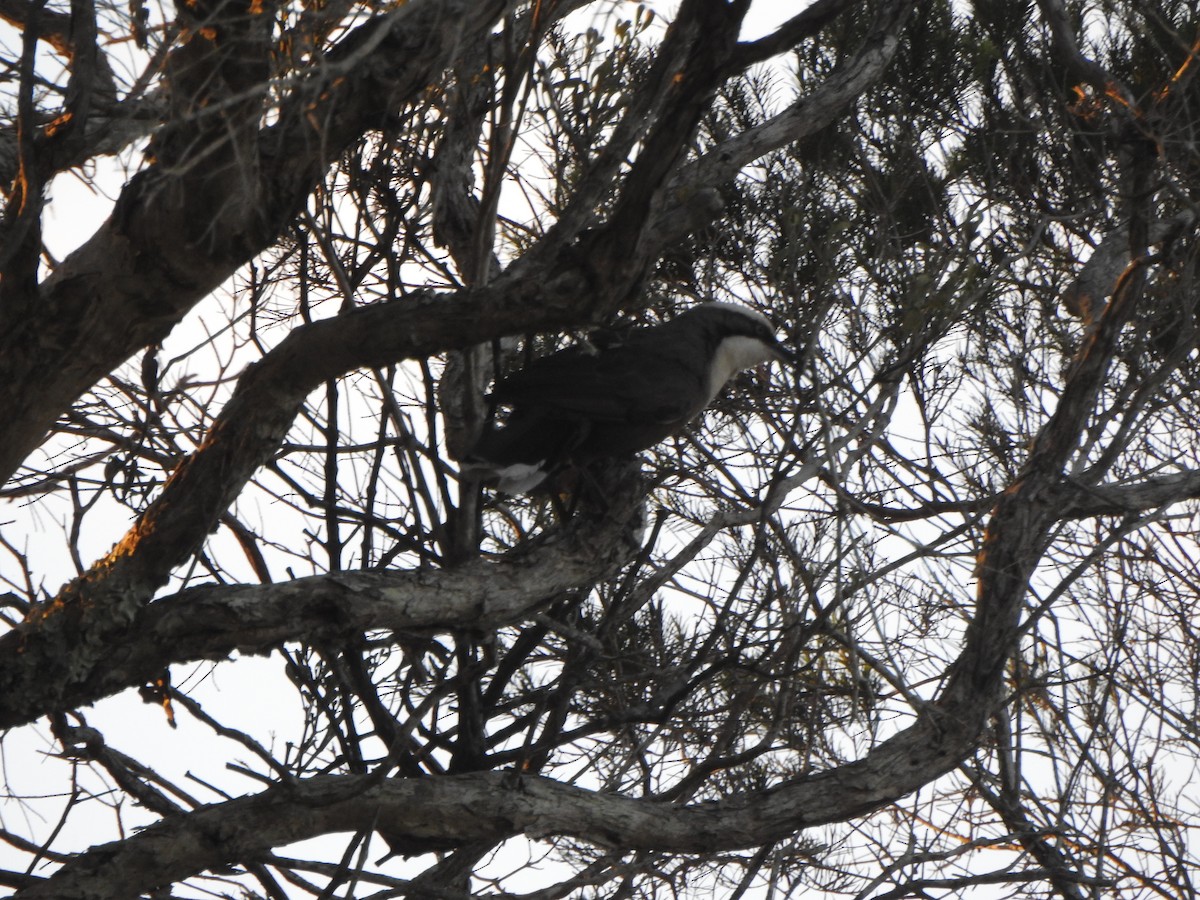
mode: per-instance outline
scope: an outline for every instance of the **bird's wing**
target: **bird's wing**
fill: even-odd
[[[598,352],[573,347],[539,359],[500,382],[492,394],[496,401],[527,410],[536,409],[603,422],[653,421],[669,422],[691,417],[696,397],[704,392],[702,380],[707,374],[702,363],[675,358],[661,346],[648,346],[646,341],[632,340]]]

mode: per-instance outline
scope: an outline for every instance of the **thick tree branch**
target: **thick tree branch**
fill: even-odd
[[[1078,275],[1062,294],[1062,305],[1071,313],[1090,325],[1116,287],[1118,280],[1130,261],[1130,230],[1127,224],[1123,224],[1106,234],[1080,269]],[[1156,220],[1148,225],[1148,243],[1153,246],[1166,242],[1173,242],[1186,231],[1194,227],[1196,215],[1188,210],[1169,220]]]
[[[1141,296],[1144,277],[1144,259],[1129,265],[1102,317],[1071,366],[1057,408],[1036,437],[1029,457],[1016,481],[1003,494],[988,525],[978,563],[978,593],[975,613],[968,627],[963,652],[953,665],[940,704],[953,715],[974,718],[974,732],[981,733],[995,708],[1003,684],[1002,675],[1019,638],[1019,614],[1033,572],[1046,549],[1049,531],[1062,515],[1056,496],[1067,462],[1074,453],[1109,368],[1119,334],[1131,318]]]
[[[787,109],[764,122],[725,141],[682,169],[669,185],[667,196],[669,204],[656,213],[654,226],[646,232],[653,245],[647,252],[661,250],[696,228],[698,217],[707,222],[715,218],[713,190],[727,183],[748,164],[770,152],[818,132],[829,125],[853,102],[881,78],[899,48],[902,29],[913,7],[913,0],[893,0],[885,5],[859,51],[842,63],[817,89],[801,97]]]
[[[779,26],[775,31],[756,40],[739,44],[731,62],[731,71],[741,71],[750,66],[792,49],[801,42],[814,36],[827,24],[849,9],[861,10],[860,6],[850,0],[817,0]]]
[[[87,642],[53,651],[44,636],[26,643],[22,653],[5,652],[0,670],[5,683],[22,685],[0,697],[0,729],[43,713],[74,707],[152,680],[173,663],[225,657],[235,651],[255,654],[289,641],[312,642],[356,636],[367,630],[424,631],[489,629],[514,622],[565,592],[612,576],[638,552],[644,485],[632,477],[612,496],[604,515],[575,517],[569,527],[548,537],[531,550],[495,561],[477,559],[453,569],[338,573],[273,584],[192,588],[149,604],[126,628],[112,629],[106,636],[107,652],[92,656]],[[65,658],[51,659],[50,652],[65,652]],[[10,638],[4,645],[6,651],[16,645]]]
[[[1188,470],[1126,484],[1086,485],[1067,479],[1057,485],[1053,490],[1063,518],[1080,518],[1096,516],[1136,516],[1177,503],[1200,498],[1200,471]]]
[[[1071,22],[1071,14],[1063,0],[1038,0],[1038,5],[1043,18],[1049,28],[1056,49],[1061,60],[1075,80],[1090,84],[1099,93],[1120,88],[1127,99],[1131,96],[1128,91],[1116,81],[1111,73],[1098,63],[1084,55],[1075,34],[1076,23]]]
[[[77,151],[73,157],[59,152],[54,161],[61,171],[100,157],[117,155],[152,133],[162,118],[164,107],[162,92],[153,92],[138,98],[112,102],[96,96],[93,88],[92,106],[80,140],[72,140],[72,147]],[[13,128],[0,130],[0,183],[9,184],[17,175],[17,136]]]
[[[639,141],[642,146],[623,183],[603,232],[590,233],[585,240],[595,279],[600,283],[617,286],[609,292],[617,302],[596,310],[597,321],[614,312],[628,290],[642,278],[654,245],[642,243],[649,235],[646,225],[650,213],[661,205],[663,182],[673,173],[724,75],[722,71],[733,53],[737,31],[746,9],[745,0],[727,4],[721,0],[691,0],[682,4],[657,52],[655,61],[607,144],[572,192],[571,200],[544,240],[550,252],[556,252],[592,223],[596,210],[611,194],[612,183]]]
[[[373,829],[385,835],[392,846],[415,854],[515,836],[571,835],[603,846],[631,850],[701,853],[766,844],[802,829],[858,816],[908,791],[931,777],[930,763],[947,744],[932,728],[912,729],[916,739],[897,754],[894,740],[881,745],[863,762],[819,774],[774,790],[742,794],[719,802],[681,806],[589,791],[544,778],[495,771],[424,779],[380,780],[371,776],[325,776],[273,787],[258,794],[199,809],[184,817],[158,823],[125,840],[93,848],[41,884],[15,894],[20,898],[130,897],[233,860],[248,864],[279,845],[331,833]]]

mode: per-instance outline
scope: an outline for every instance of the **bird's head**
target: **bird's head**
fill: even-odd
[[[742,370],[773,360],[784,363],[794,363],[795,355],[779,341],[772,323],[766,316],[755,310],[736,304],[724,302],[711,302],[692,308],[674,320],[680,330],[693,330],[706,336],[711,353],[708,383],[710,400],[733,375]]]

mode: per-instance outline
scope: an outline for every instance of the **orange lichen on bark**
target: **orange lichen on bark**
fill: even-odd
[[[1156,102],[1162,102],[1170,93],[1172,87],[1179,82],[1188,71],[1200,50],[1200,38],[1192,46],[1187,57],[1171,77],[1166,85],[1163,86],[1155,95]]]
[[[45,135],[48,137],[52,136],[60,129],[72,120],[72,112],[66,111],[54,119],[45,126]]]

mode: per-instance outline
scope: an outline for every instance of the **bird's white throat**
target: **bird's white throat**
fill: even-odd
[[[775,351],[758,338],[742,335],[724,337],[718,345],[709,369],[708,396],[705,406],[717,395],[728,380],[739,371],[760,364],[776,357]]]

